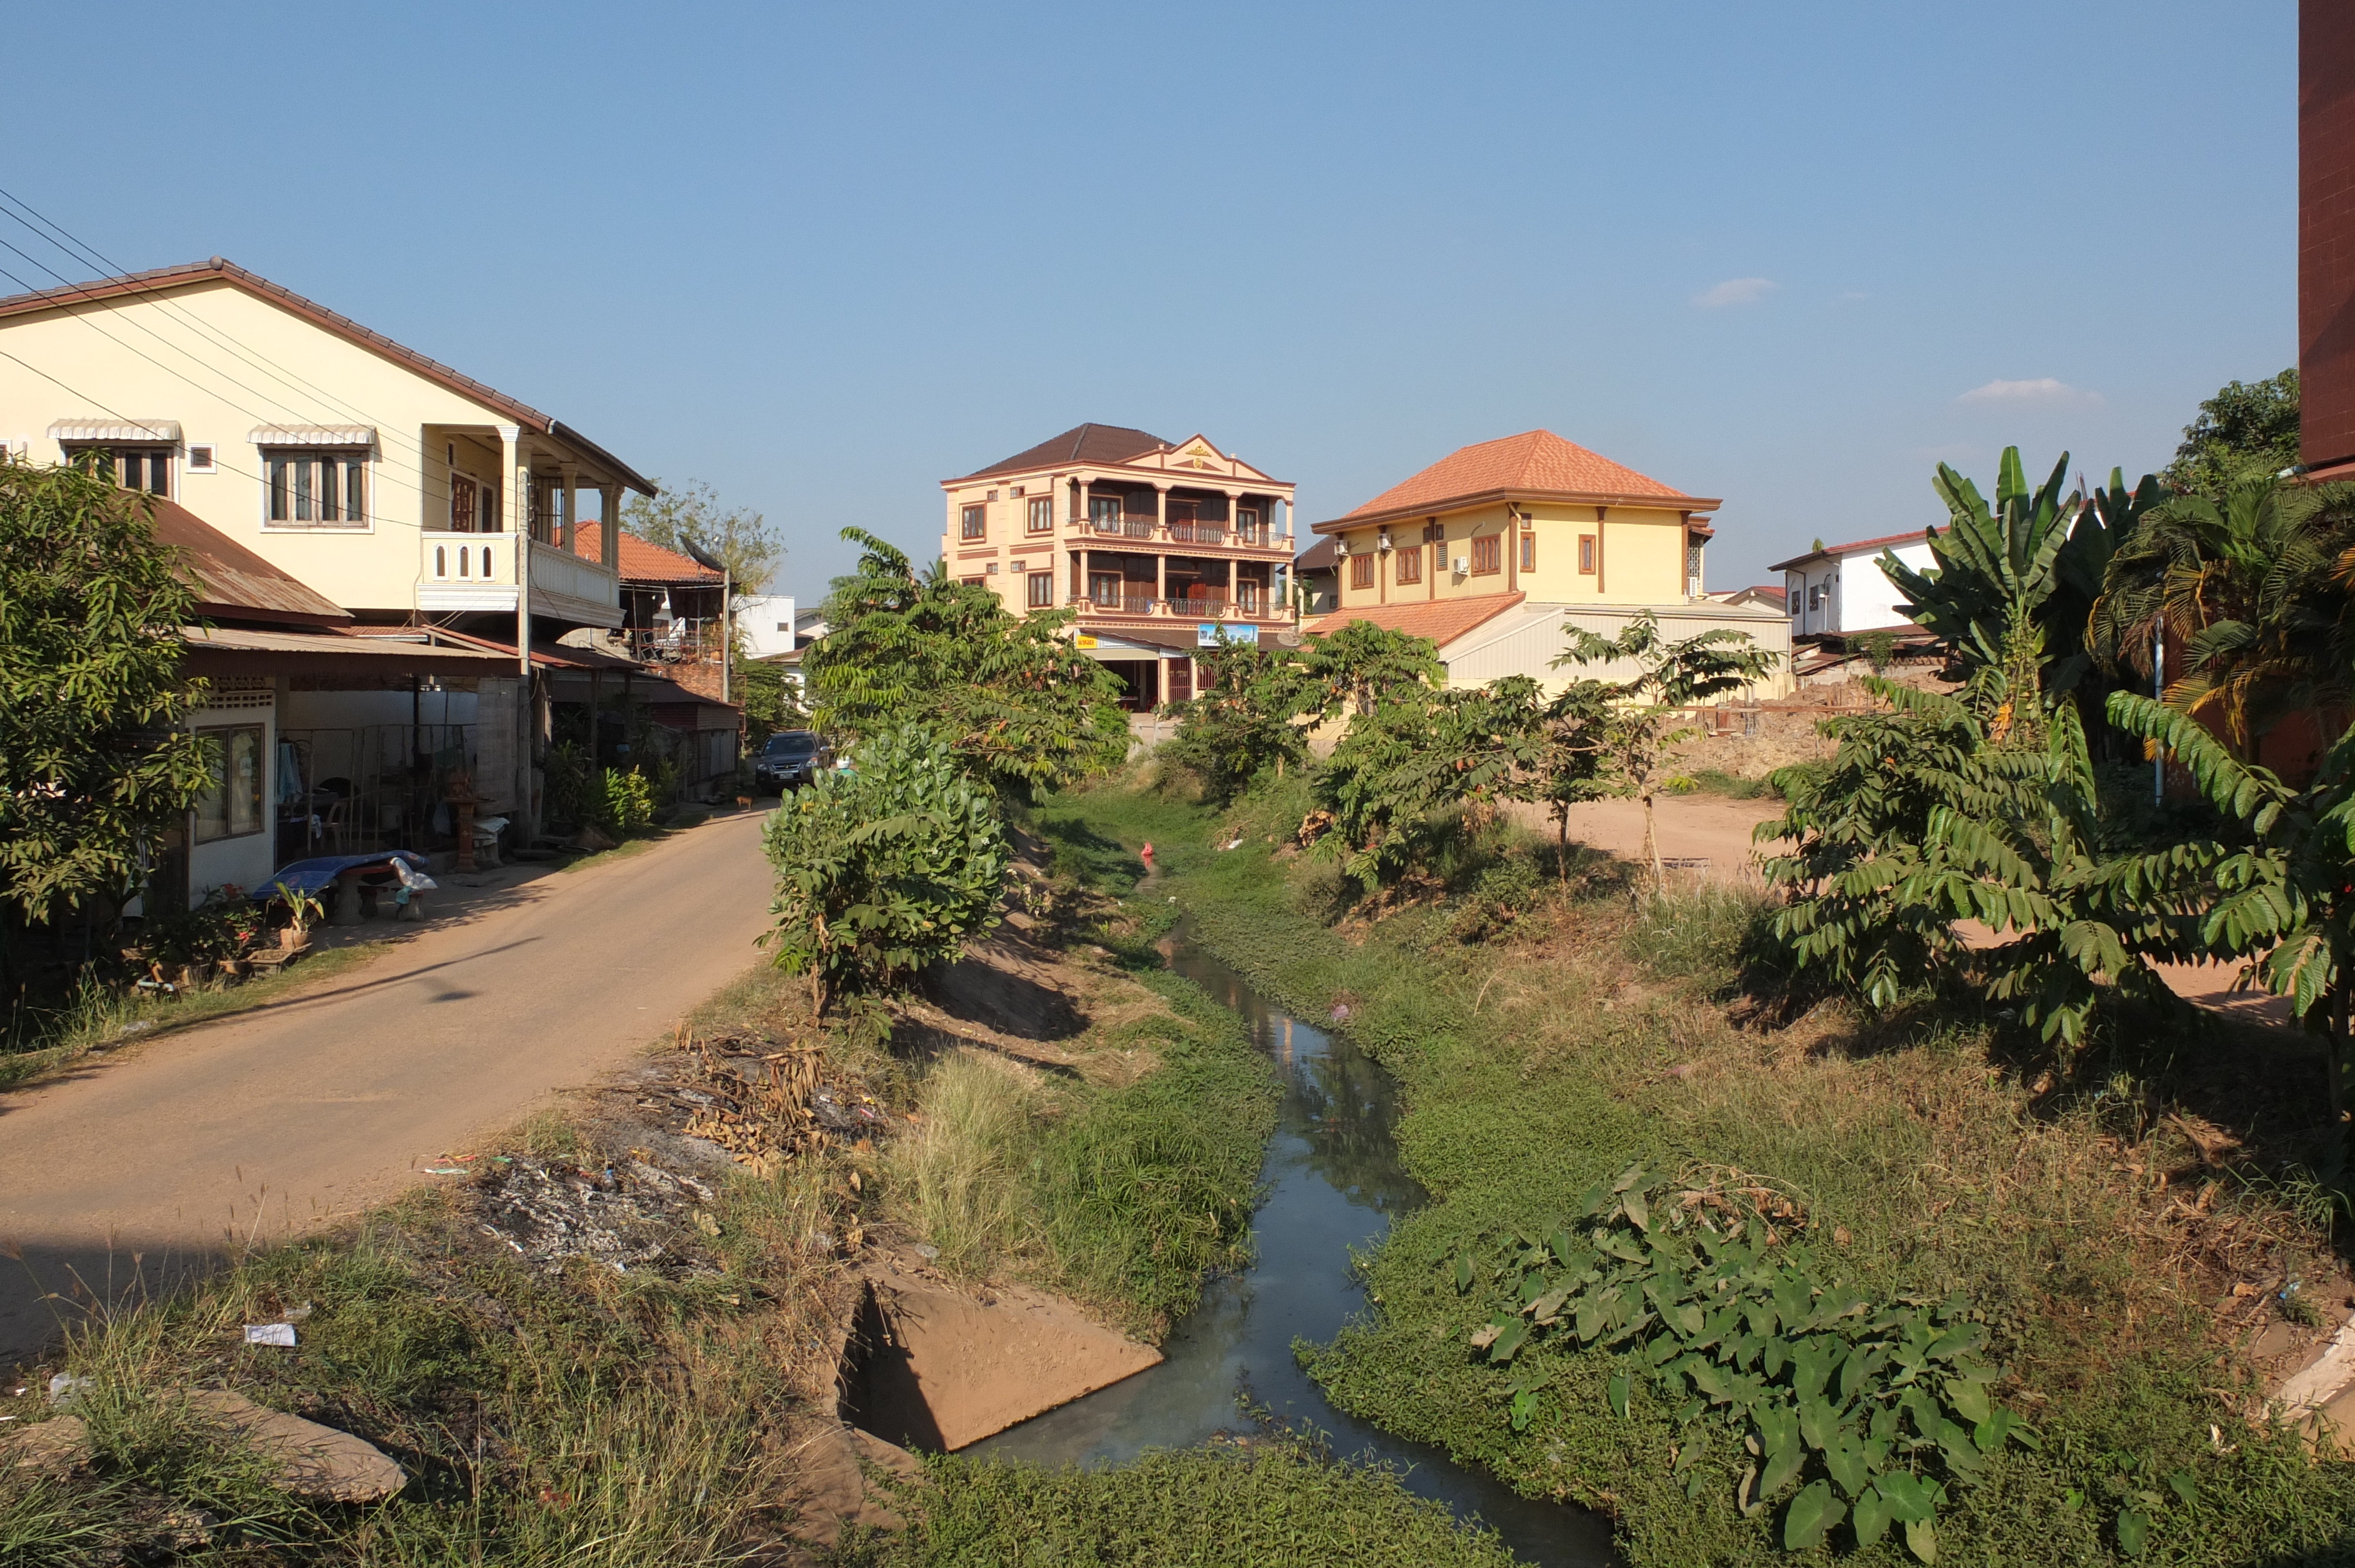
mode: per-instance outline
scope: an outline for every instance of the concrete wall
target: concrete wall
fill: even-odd
[[[795,601],[792,595],[739,595],[734,611],[737,637],[750,658],[767,658],[793,652],[795,646]]]
[[[1572,625],[1604,637],[1616,637],[1642,609],[1531,601],[1521,605],[1441,649],[1450,687],[1475,687],[1508,674],[1528,675],[1553,693],[1579,679],[1626,680],[1639,672],[1629,662],[1553,669],[1550,662],[1566,649]],[[1689,605],[1652,607],[1663,636],[1674,641],[1721,628],[1740,631],[1778,657],[1774,673],[1742,694],[1753,698],[1777,698],[1792,691],[1790,622],[1770,610],[1747,610],[1702,602]]]

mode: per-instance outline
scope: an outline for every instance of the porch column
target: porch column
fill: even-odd
[[[1226,563],[1226,588],[1227,616],[1232,616],[1235,612],[1238,569],[1236,560],[1230,556]]]
[[[1167,535],[1167,498],[1171,484],[1167,482],[1155,482],[1156,514],[1155,520],[1159,536],[1166,538]]]
[[[1238,544],[1241,542],[1240,532],[1240,505],[1241,492],[1234,490],[1228,490],[1224,492],[1228,503],[1229,513],[1227,527]]]
[[[609,568],[613,567],[618,560],[618,535],[622,498],[625,493],[624,487],[617,482],[610,482],[603,488],[601,503],[602,521],[601,525],[599,564]]]
[[[1078,497],[1074,521],[1092,522],[1092,482],[1083,477],[1077,481]]]
[[[1082,604],[1092,604],[1092,586],[1090,569],[1090,551],[1084,547],[1079,552],[1080,570],[1080,588],[1078,599]]]
[[[1156,553],[1156,613],[1168,613],[1167,586],[1167,554]]]
[[[566,462],[561,469],[562,497],[557,546],[569,556],[573,550],[578,493],[577,471],[574,465]]]

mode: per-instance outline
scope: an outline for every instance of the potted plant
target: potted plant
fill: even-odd
[[[290,954],[300,951],[309,945],[311,928],[324,918],[324,906],[318,898],[309,893],[290,887],[282,882],[275,885],[275,893],[287,907],[290,921],[280,932],[280,943],[282,950]]]

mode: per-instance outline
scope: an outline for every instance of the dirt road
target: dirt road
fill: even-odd
[[[1657,830],[1662,859],[1684,863],[1668,873],[1671,884],[1685,876],[1721,881],[1757,880],[1757,854],[1781,853],[1777,842],[1754,844],[1751,835],[1756,824],[1780,817],[1783,804],[1771,799],[1739,800],[1698,793],[1661,798],[1657,804]],[[2199,1005],[2254,1022],[2289,1024],[2294,1019],[2285,1000],[2262,991],[2235,991],[2237,966],[2215,964],[2160,964],[2158,969],[2171,991]],[[1604,800],[1573,806],[1569,828],[1573,841],[1620,858],[1639,862],[1643,857],[1643,814],[1639,802]],[[1532,831],[1551,834],[1552,824],[1537,807],[1517,807]]]
[[[638,853],[524,885],[309,991],[92,1065],[59,1081],[0,1097],[0,1237],[24,1249],[23,1265],[0,1259],[0,1364],[32,1351],[55,1330],[62,1307],[45,1293],[74,1294],[76,1281],[110,1298],[202,1266],[251,1238],[272,1240],[357,1212],[428,1177],[421,1170],[625,1060],[684,1013],[753,965],[773,885],[759,848],[760,817],[719,818]]]

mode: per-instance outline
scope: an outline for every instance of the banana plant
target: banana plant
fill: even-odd
[[[1947,529],[1929,529],[1927,542],[1936,566],[1927,572],[1915,570],[1885,550],[1879,563],[1885,576],[1908,598],[1898,610],[1948,642],[1968,671],[2000,665],[2011,630],[2024,620],[2046,625],[2043,610],[2062,584],[2059,561],[2083,511],[2083,497],[2064,492],[2070,455],[2064,452],[2041,487],[2030,491],[2017,446],[2004,450],[1992,507],[1971,480],[1941,462],[1932,485],[1950,514]],[[2044,673],[2048,691],[2065,691],[2084,670],[2082,616],[2074,626],[2046,627],[2053,662]]]
[[[2171,706],[2129,693],[2117,693],[2108,702],[2112,723],[2169,749],[2215,810],[2242,827],[2251,842],[2243,846],[2202,845],[2209,891],[2197,933],[2200,957],[2243,963],[2243,980],[2286,997],[2305,1026],[2327,1042],[2326,1100],[2330,1118],[2334,1173],[2345,1162],[2347,1044],[2355,1001],[2355,726],[2345,732],[2327,754],[2313,783],[2294,790],[2269,770],[2243,761],[2192,716]]]

